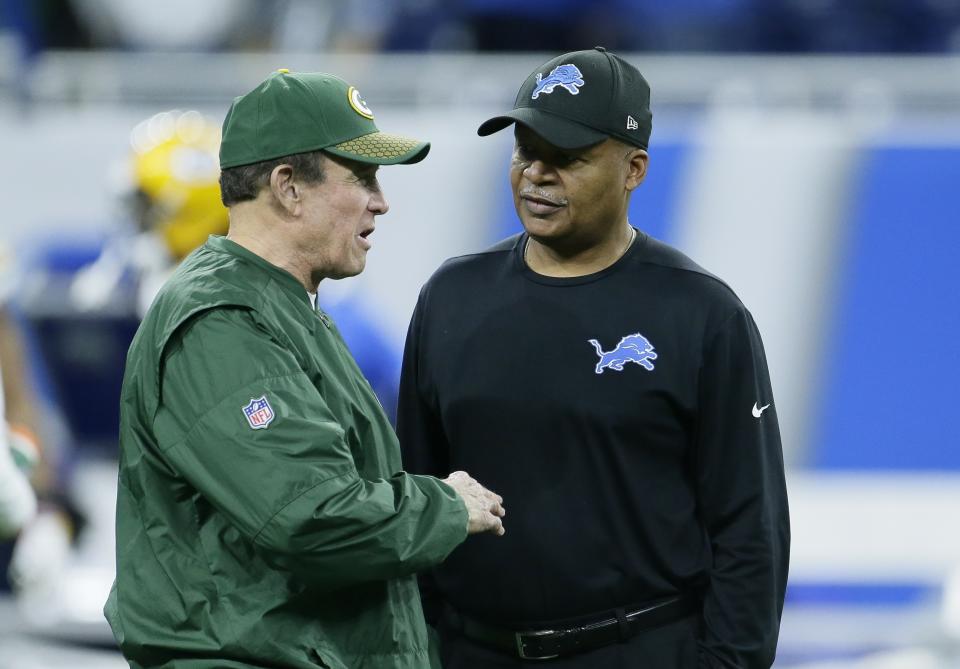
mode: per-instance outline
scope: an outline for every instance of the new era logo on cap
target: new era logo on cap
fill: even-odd
[[[626,122],[626,130],[635,130],[638,128],[638,124],[634,117],[628,114]]]

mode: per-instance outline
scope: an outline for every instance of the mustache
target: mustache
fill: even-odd
[[[560,206],[564,206],[568,204],[567,198],[558,197],[544,190],[534,187],[527,187],[520,190],[519,195],[522,198],[534,198],[546,201],[553,205]]]

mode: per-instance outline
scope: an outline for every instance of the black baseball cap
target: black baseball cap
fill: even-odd
[[[652,114],[650,110],[650,86],[636,67],[600,46],[593,49],[566,53],[543,64],[529,76],[519,90],[512,111],[485,121],[478,129],[478,135],[487,136],[515,123],[523,124],[555,146],[567,149],[586,147],[612,137],[646,150],[652,128]]]

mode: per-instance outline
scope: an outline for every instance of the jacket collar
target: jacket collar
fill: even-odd
[[[298,299],[308,304],[310,300],[308,292],[300,282],[289,272],[271,263],[244,247],[223,236],[211,235],[206,242],[205,246],[215,251],[235,256],[253,264],[266,272],[286,291],[291,293]]]

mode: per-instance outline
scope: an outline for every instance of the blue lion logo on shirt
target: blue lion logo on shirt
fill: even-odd
[[[599,342],[594,338],[587,341],[593,345],[600,360],[595,367],[595,374],[601,374],[607,367],[616,371],[622,371],[626,363],[632,362],[640,365],[649,371],[654,370],[654,365],[650,360],[656,360],[658,356],[649,340],[639,333],[634,333],[623,337],[615,348],[608,352],[604,352]]]
[[[543,78],[539,72],[536,77],[537,84],[532,94],[531,99],[537,99],[541,92],[545,94],[551,94],[556,86],[561,86],[573,95],[579,94],[579,87],[584,85],[585,82],[581,73],[575,65],[571,64],[565,64],[555,67],[546,78]]]

